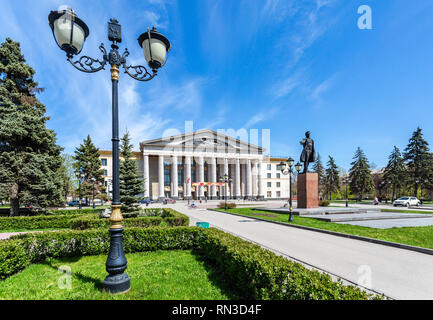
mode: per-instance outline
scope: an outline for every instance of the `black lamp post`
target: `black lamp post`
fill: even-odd
[[[146,61],[152,72],[151,74],[144,66],[127,66],[126,59],[130,54],[127,48],[121,57],[118,45],[122,41],[121,34],[121,26],[116,19],[111,19],[108,23],[108,40],[112,42],[111,49],[108,55],[103,43],[99,47],[103,55],[101,61],[84,55],[74,62],[73,57],[81,52],[85,40],[89,35],[89,29],[83,21],[79,19],[71,8],[64,8],[63,10],[51,11],[48,17],[49,23],[58,46],[66,53],[67,59],[77,70],[88,73],[93,73],[104,69],[107,62],[111,67],[112,93],[112,145],[113,167],[113,191],[112,212],[110,218],[112,224],[110,230],[110,249],[106,264],[106,269],[109,274],[103,282],[103,289],[113,293],[122,293],[130,290],[130,277],[124,272],[127,267],[127,261],[124,254],[122,237],[123,227],[121,223],[123,219],[120,209],[119,172],[119,136],[118,113],[118,91],[119,67],[122,65],[126,73],[134,79],[140,81],[148,81],[155,77],[159,68],[165,64],[167,55],[171,47],[170,41],[154,28],[140,35],[138,42],[144,53]]]
[[[225,210],[227,210],[227,194],[228,182],[229,184],[232,180],[233,179],[229,177],[228,174],[224,174],[224,177],[220,177],[219,180],[221,182],[225,183],[225,187],[224,192],[225,193],[224,197],[225,201]]]
[[[82,206],[81,195],[81,185],[84,179],[85,175],[83,171],[83,168],[80,167],[79,169],[75,171],[75,174],[78,180],[79,184],[79,213],[81,213]]]
[[[348,204],[348,188],[349,178],[347,175],[344,179],[345,187],[345,189],[346,207],[350,206]]]
[[[92,208],[95,209],[95,205],[94,200],[95,197],[94,188],[96,180],[93,176],[92,178],[91,176],[90,181],[92,184]]]
[[[283,160],[280,164],[280,168],[281,172],[285,175],[289,174],[289,222],[293,222],[292,209],[292,175],[293,171],[292,168],[294,163],[294,159],[290,157],[287,160],[287,162],[283,162]],[[296,171],[299,173],[302,169],[302,165],[298,162],[295,166]]]

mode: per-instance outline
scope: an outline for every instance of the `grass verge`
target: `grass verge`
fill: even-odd
[[[379,229],[352,225],[320,221],[315,219],[297,216],[293,216],[294,221],[291,224],[338,232],[388,241],[433,249],[433,226],[417,227],[410,227],[383,229]],[[288,221],[289,214],[272,213],[258,210],[253,210],[250,208],[236,208],[226,210],[227,212],[274,221],[276,221],[289,224]],[[219,211],[226,211],[222,209],[216,209]]]
[[[172,250],[168,251],[157,251],[126,254],[128,265],[127,273],[131,278],[131,289],[128,293],[120,295],[114,295],[101,291],[103,280],[107,274],[105,267],[106,255],[91,256],[59,259],[48,258],[43,262],[30,265],[23,271],[0,282],[0,299],[18,300],[46,300],[50,299],[65,300],[73,299],[78,300],[178,300],[219,300],[236,299],[237,297],[227,289],[226,285],[220,280],[213,268],[203,261],[200,256],[188,250]],[[67,289],[68,275],[58,271],[61,266],[70,268],[71,274],[71,289]]]

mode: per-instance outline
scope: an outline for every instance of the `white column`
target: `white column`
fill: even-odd
[[[146,153],[146,155],[143,155],[143,171],[144,189],[144,198],[149,198],[150,194],[149,185],[149,157]]]
[[[257,184],[258,176],[258,161],[254,160],[253,162],[252,175],[252,193],[253,197],[257,197],[258,195],[258,182]]]
[[[263,186],[262,167],[262,160],[259,160],[258,165],[258,196],[260,200],[264,199],[264,194],[263,190],[264,190]]]
[[[224,175],[228,175],[229,171],[228,166],[228,159],[226,158],[224,158]],[[229,183],[226,183],[224,187],[224,193],[227,198],[228,198],[229,194]],[[224,176],[223,177],[224,179]]]
[[[191,199],[191,158],[190,156],[186,156],[185,159],[185,190],[185,195],[186,199]]]
[[[246,172],[246,164],[241,164],[242,176],[242,185],[241,189],[242,193],[242,198],[244,198],[247,194],[246,187],[247,183],[246,178],[247,173]]]
[[[164,157],[163,155],[159,155],[158,160],[158,182],[159,198],[163,198],[165,197],[164,190]]]
[[[252,194],[252,179],[251,164],[251,160],[249,159],[247,159],[247,169],[246,167],[247,175],[246,179],[247,181],[247,194],[248,198],[251,198]]]
[[[216,158],[214,157],[213,156],[210,160],[210,182],[217,182],[216,165]],[[210,199],[216,199],[217,191],[217,187],[218,186],[214,185],[210,187]],[[209,168],[208,169],[209,171]]]
[[[234,185],[235,191],[234,189],[234,194],[236,199],[240,198],[241,194],[240,192],[241,190],[240,185],[241,187],[240,172],[240,160],[237,158],[235,161],[235,172]]]
[[[199,181],[197,182],[204,182],[204,160],[203,156],[199,156],[199,164],[198,162],[199,170]],[[199,197],[202,198],[204,197],[204,186],[199,186]]]
[[[171,169],[171,197],[175,199],[179,198],[178,197],[178,168],[177,164],[178,160],[177,156],[172,156]]]

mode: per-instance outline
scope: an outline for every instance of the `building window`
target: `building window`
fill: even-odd
[[[272,197],[272,192],[271,191],[267,191],[267,197],[270,198]]]
[[[277,182],[276,185],[277,188],[281,187],[280,186],[280,182]]]
[[[267,173],[267,178],[271,178],[271,173]]]
[[[271,187],[271,185],[272,187],[271,182],[267,182],[267,187]]]
[[[281,197],[281,192],[279,191],[276,192],[276,197],[279,198]]]
[[[277,172],[276,177],[279,178],[281,177],[279,172],[278,174]]]
[[[166,168],[164,170],[164,186],[170,186],[171,179],[170,178],[170,169]]]
[[[184,171],[182,166],[178,166],[178,185],[182,185],[183,183],[183,179]]]
[[[107,170],[104,170],[104,175],[107,176],[108,174]]]
[[[278,163],[276,166],[276,170],[279,171],[280,171],[280,166]]]
[[[267,164],[267,170],[271,170],[271,164]]]
[[[101,161],[101,165],[103,166],[107,166],[107,159],[106,158],[102,158]]]

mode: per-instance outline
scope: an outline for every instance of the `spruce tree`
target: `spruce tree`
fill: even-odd
[[[416,131],[414,131],[404,152],[404,159],[406,163],[408,171],[408,182],[412,184],[414,188],[413,196],[417,196],[419,186],[429,179],[432,175],[433,167],[432,162],[432,158],[429,152],[428,142],[425,140],[423,138],[422,130],[418,127]]]
[[[318,174],[318,180],[319,194],[323,194],[323,193],[325,189],[325,180],[326,182],[325,170],[321,161],[321,158],[319,153],[318,152],[316,160],[313,165],[313,171]]]
[[[330,155],[327,163],[326,174],[326,180],[325,178],[326,184],[325,182],[327,192],[330,196],[329,200],[332,200],[332,194],[333,192],[337,192],[339,189],[339,173],[337,165],[336,166],[335,161]]]
[[[62,148],[56,144],[56,136],[54,132],[46,127],[46,123],[49,118],[45,115],[46,109],[44,105],[38,101],[36,94],[43,91],[33,79],[35,72],[26,62],[21,52],[19,43],[8,38],[0,46],[0,183],[7,185],[11,207],[10,216],[18,215],[20,204],[31,204],[45,207],[51,205],[58,205],[62,203],[61,191],[62,187],[62,180],[57,174],[62,162],[60,155]]]
[[[84,174],[84,181],[81,187],[81,196],[86,199],[86,204],[90,203],[89,202],[89,198],[92,198],[93,194],[93,184],[91,181],[92,176],[96,181],[94,187],[95,196],[100,193],[105,191],[103,173],[105,172],[101,168],[101,162],[99,158],[99,150],[93,143],[89,134],[86,139],[85,138],[83,142],[75,151],[75,156],[72,158],[75,160],[74,167],[77,170],[82,167]]]
[[[370,167],[369,163],[365,155],[362,150],[358,147],[353,158],[354,160],[351,164],[352,166],[349,172],[350,185],[350,189],[354,194],[358,194],[361,201],[364,194],[373,190],[374,188],[374,184],[371,176]]]
[[[386,184],[390,184],[392,187],[392,200],[394,200],[396,196],[396,188],[401,188],[405,183],[406,177],[406,173],[407,173],[401,153],[398,147],[394,146],[394,148],[389,157],[388,163],[384,171],[383,180]]]
[[[120,199],[121,203],[128,207],[132,204],[138,202],[144,198],[137,196],[143,192],[143,182],[138,173],[137,165],[136,161],[132,159],[133,157],[132,145],[130,141],[129,133],[127,131],[121,139],[121,145],[120,152],[123,159],[120,164],[119,170],[120,176]]]

